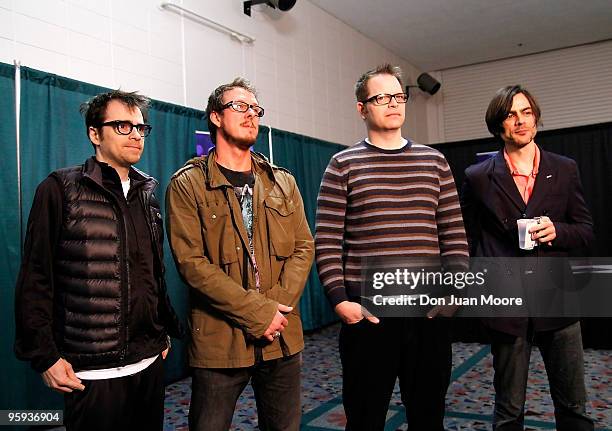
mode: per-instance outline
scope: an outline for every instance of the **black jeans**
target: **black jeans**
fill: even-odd
[[[539,333],[527,338],[517,337],[513,343],[492,337],[492,347],[494,371],[495,403],[493,429],[499,431],[522,431],[524,420],[524,405],[532,345],[538,345],[543,358],[548,378],[555,411],[556,426],[558,431],[585,431],[594,429],[593,421],[586,415],[586,393],[584,381],[583,353],[580,324],[577,322],[562,329]]]
[[[65,395],[65,415],[64,422],[67,431],[94,431],[163,430],[165,388],[163,362],[161,354],[151,365],[144,370],[133,375],[118,378],[99,380],[83,380],[84,391],[74,391]]]
[[[189,414],[189,429],[193,431],[227,431],[230,427],[237,400],[250,380],[255,394],[258,416],[258,426],[260,430],[299,430],[301,415],[301,353],[292,356],[258,363],[252,367],[242,368],[217,369],[193,368],[191,404]]]
[[[346,430],[365,430],[370,431],[383,430],[390,400],[396,380],[399,376],[401,395],[410,431],[444,431],[443,424],[445,408],[445,397],[450,379],[452,356],[448,321],[440,319],[387,318],[375,325],[365,319],[353,325],[343,324],[340,333],[340,352],[343,369],[343,402],[347,420]]]

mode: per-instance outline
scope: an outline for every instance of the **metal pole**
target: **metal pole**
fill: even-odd
[[[23,230],[22,215],[23,217],[22,196],[22,180],[21,169],[20,146],[20,96],[21,92],[20,81],[20,71],[21,65],[18,60],[14,60],[15,72],[15,119],[16,141],[16,151],[17,173],[18,203],[18,207],[20,242],[21,243],[24,234]],[[20,247],[20,257],[22,257],[23,247]]]
[[[272,128],[273,127],[269,126],[268,138],[269,156],[270,163],[274,163],[273,151],[272,132]]]

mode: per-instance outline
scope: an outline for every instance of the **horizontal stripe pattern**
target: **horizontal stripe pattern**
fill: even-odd
[[[316,259],[319,276],[329,299],[334,306],[340,302],[360,295],[361,283],[361,260],[366,257],[385,256],[395,257],[468,256],[468,249],[458,197],[452,173],[443,155],[435,149],[409,141],[405,147],[399,150],[382,150],[363,141],[333,156],[324,174],[319,192],[316,225]]]

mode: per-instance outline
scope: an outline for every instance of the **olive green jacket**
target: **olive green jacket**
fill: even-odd
[[[262,155],[252,153],[252,164],[255,181],[253,201],[253,241],[256,262],[260,276],[260,290],[256,289],[255,277],[249,251],[249,241],[242,217],[241,207],[231,185],[219,169],[212,151],[208,157],[194,158],[173,175],[166,194],[167,229],[171,248],[178,271],[190,289],[190,323],[191,341],[189,349],[189,359],[191,367],[210,368],[234,368],[252,366],[255,361],[255,345],[262,347],[263,360],[275,359],[300,352],[304,345],[298,302],[310,271],[314,252],[314,244],[304,211],[302,199],[293,176],[288,171],[269,164]],[[278,303],[295,307],[286,317],[289,323],[279,338],[270,343],[262,337],[275,315]]]

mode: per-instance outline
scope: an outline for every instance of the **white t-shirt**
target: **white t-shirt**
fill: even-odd
[[[123,193],[126,199],[127,199],[127,195],[130,188],[130,180],[129,178],[125,181],[121,181],[122,189],[123,189]]]
[[[83,370],[75,373],[78,378],[82,380],[97,380],[117,378],[135,374],[149,367],[156,359],[158,355],[156,355],[149,358],[144,359],[136,363],[126,365],[121,367],[117,367],[94,370]]]

